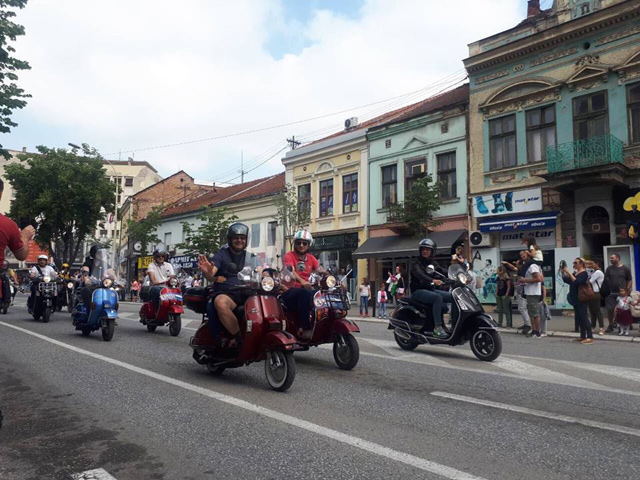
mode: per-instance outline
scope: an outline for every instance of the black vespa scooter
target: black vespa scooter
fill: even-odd
[[[459,311],[459,318],[452,320],[452,327],[446,338],[433,337],[434,323],[431,306],[422,304],[413,300],[408,296],[402,297],[390,318],[389,330],[394,330],[395,340],[403,350],[413,350],[420,344],[446,344],[452,346],[462,345],[469,340],[471,349],[478,359],[489,362],[498,358],[502,350],[502,343],[497,324],[484,310],[472,289],[468,286],[472,281],[472,277],[461,265],[453,264],[448,269],[448,277],[437,272],[433,266],[428,267],[429,273],[441,276],[444,284],[451,286],[453,299]]]

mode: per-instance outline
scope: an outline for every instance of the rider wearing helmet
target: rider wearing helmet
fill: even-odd
[[[70,266],[68,263],[64,263],[61,265],[61,269],[59,273],[60,277],[66,280],[70,279]]]
[[[0,268],[0,278],[2,278],[2,296],[3,302],[9,301],[13,304],[13,299],[11,296],[10,282],[12,282],[17,286],[18,282],[17,276],[14,270],[10,267],[9,263],[6,259],[2,261]]]
[[[55,279],[57,275],[54,269],[48,265],[48,256],[43,254],[42,254],[37,257],[37,264],[30,269],[30,278],[32,279],[31,286],[31,294],[28,300],[27,305],[30,314],[35,298],[35,292],[37,285],[42,278],[48,275],[51,279]]]
[[[200,255],[198,259],[198,265],[207,280],[214,282],[212,302],[209,303],[207,310],[212,333],[216,338],[220,332],[220,327],[217,318],[234,338],[230,346],[239,347],[242,339],[237,318],[233,312],[238,306],[243,305],[242,295],[236,291],[230,291],[230,287],[238,285],[240,281],[237,277],[237,273],[250,263],[253,255],[246,251],[249,229],[245,224],[236,222],[229,226],[227,233],[227,243],[213,257],[212,262],[204,255]]]
[[[167,261],[169,256],[168,252],[157,248],[153,253],[153,257],[154,261],[147,267],[147,273],[149,277],[150,285],[142,289],[141,298],[145,301],[152,300],[157,308],[159,301],[162,287],[175,273],[173,265]]]
[[[293,280],[292,287],[282,294],[282,300],[289,311],[298,312],[300,317],[301,333],[303,337],[308,337],[311,332],[310,317],[313,298],[315,293],[312,286],[309,281],[310,275],[315,271],[323,271],[319,265],[318,261],[309,251],[313,243],[312,235],[306,230],[298,230],[293,237],[294,245],[294,250],[286,253],[283,261],[285,269],[289,270]]]
[[[103,245],[95,244],[91,248],[82,267],[82,272],[88,272],[89,274],[80,277],[80,283],[84,285],[81,290],[81,294],[82,302],[88,311],[90,310],[91,300],[93,292],[105,278],[111,278],[114,282],[118,281],[115,272],[108,264],[108,251]]]
[[[452,318],[457,319],[457,310],[454,302],[451,293],[435,289],[442,284],[442,280],[437,275],[429,273],[427,269],[430,265],[443,274],[444,270],[434,258],[437,248],[436,243],[427,237],[421,241],[419,245],[419,256],[417,260],[413,262],[411,269],[411,274],[410,287],[412,295],[412,299],[422,304],[433,306],[433,315],[435,328],[433,333],[435,337],[443,338],[448,336],[443,327],[443,316],[442,311],[444,303],[451,303],[453,308],[452,314]]]

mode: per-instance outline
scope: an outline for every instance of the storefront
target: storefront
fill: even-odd
[[[337,275],[343,270],[347,272],[352,269],[352,273],[349,276],[348,288],[349,292],[354,292],[356,288],[358,276],[357,262],[353,261],[353,253],[358,247],[359,240],[357,232],[334,235],[314,235],[314,242],[311,251],[318,259],[321,266],[326,269]]]

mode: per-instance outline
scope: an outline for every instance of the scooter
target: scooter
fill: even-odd
[[[181,330],[181,314],[184,313],[183,304],[183,299],[177,277],[172,276],[166,283],[160,292],[160,297],[157,308],[153,301],[147,301],[141,307],[139,314],[141,323],[146,326],[149,332],[154,332],[158,326],[169,325],[169,331],[172,336],[178,336]]]
[[[262,277],[260,272],[243,269],[238,275],[242,284],[231,288],[240,293],[245,300],[244,305],[238,307],[235,312],[242,334],[243,342],[240,350],[228,346],[229,335],[223,329],[222,338],[213,338],[210,328],[207,313],[207,305],[211,291],[209,287],[193,287],[186,290],[184,298],[188,308],[202,315],[204,321],[190,340],[194,360],[198,363],[206,366],[211,374],[220,375],[228,368],[237,368],[248,364],[265,360],[265,377],[271,388],[281,392],[286,391],[293,383],[296,373],[296,366],[293,351],[300,349],[296,338],[286,331],[286,320],[277,294],[280,288],[272,276]]]
[[[66,306],[69,313],[71,313],[74,306],[75,294],[74,281],[70,279],[66,278],[60,278],[57,280],[58,286],[58,292],[57,303],[56,307],[57,311],[61,311],[64,306]]]
[[[3,314],[7,314],[9,306],[13,303],[13,296],[15,295],[14,291],[13,283],[9,279],[8,275],[0,275],[0,312]],[[10,291],[9,298],[3,298],[3,292],[4,282],[8,283],[10,287],[9,289]]]
[[[340,369],[351,370],[356,366],[359,360],[359,345],[352,333],[360,333],[359,328],[356,323],[346,319],[350,307],[350,303],[343,284],[337,284],[336,278],[332,275],[313,273],[310,278],[310,284],[319,286],[319,290],[314,294],[312,313],[312,334],[307,340],[301,335],[299,318],[297,314],[291,313],[285,313],[287,319],[286,330],[298,338],[300,344],[305,351],[322,344],[332,343],[334,360]],[[286,270],[283,279],[287,284],[290,280]],[[348,272],[344,278],[348,278]]]
[[[428,266],[428,272],[442,277],[443,283],[452,287],[452,295],[459,312],[459,319],[453,319],[453,325],[446,338],[441,338],[433,336],[434,324],[431,306],[422,304],[413,300],[410,296],[406,296],[399,300],[398,306],[391,315],[388,328],[394,331],[394,336],[397,343],[403,350],[414,350],[419,344],[446,344],[452,346],[464,345],[468,340],[472,351],[479,360],[490,362],[498,358],[502,350],[502,343],[500,335],[497,330],[498,324],[487,314],[473,291],[469,286],[473,279],[464,268],[457,264],[452,264],[448,270],[448,276],[444,276],[435,270],[433,266]]]
[[[72,314],[73,320],[73,324],[76,330],[80,330],[83,336],[88,336],[94,331],[101,329],[102,337],[104,341],[111,341],[115,332],[115,326],[117,325],[118,309],[118,296],[113,287],[114,281],[109,278],[104,278],[93,291],[91,305],[87,306],[80,300],[76,305]]]
[[[44,276],[36,277],[31,281],[36,284],[35,292],[35,296],[33,300],[33,305],[29,308],[29,312],[37,322],[41,317],[44,323],[48,323],[56,308],[57,296],[57,286],[56,282],[52,280],[50,276],[46,275]]]

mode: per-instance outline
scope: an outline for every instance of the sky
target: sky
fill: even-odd
[[[517,25],[525,16],[527,0],[183,0],[31,0],[17,18],[27,31],[15,44],[17,57],[28,61],[33,69],[21,73],[18,84],[33,96],[26,107],[12,117],[20,125],[0,138],[5,148],[34,150],[37,145],[64,148],[70,143],[89,143],[110,160],[133,158],[150,162],[165,177],[182,169],[199,180],[237,184],[242,157],[247,181],[284,171],[281,160],[287,150],[286,139],[292,136],[307,142],[341,130],[345,119],[354,116],[364,120],[407,104],[413,103],[460,84],[465,78],[462,60],[468,56],[468,44]]]

